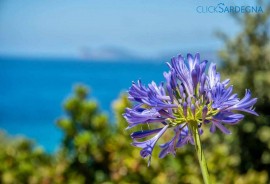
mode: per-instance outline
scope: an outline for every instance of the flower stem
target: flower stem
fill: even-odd
[[[195,144],[195,146],[199,163],[201,170],[203,178],[205,184],[211,184],[209,177],[208,169],[207,165],[203,151],[201,144],[199,132],[198,125],[196,121],[189,123],[189,127],[192,132],[193,137]]]

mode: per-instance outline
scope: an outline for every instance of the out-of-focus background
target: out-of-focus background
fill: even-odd
[[[2,0],[0,4],[0,160],[0,183],[122,183],[203,183],[193,147],[190,145],[178,150],[175,159],[171,154],[163,159],[158,159],[158,147],[154,150],[151,166],[147,167],[147,161],[141,158],[138,149],[131,146],[130,132],[125,130],[127,124],[121,115],[126,107],[132,105],[127,101],[126,91],[133,81],[140,79],[146,84],[154,80],[158,82],[164,81],[162,73],[168,69],[165,63],[177,54],[200,53],[202,58],[216,63],[224,79],[229,77],[236,91],[243,96],[246,88],[251,89],[254,97],[259,97],[256,107],[259,117],[246,116],[244,121],[229,129],[233,131],[233,135],[222,135],[221,131],[213,135],[206,131],[202,137],[211,176],[213,183],[270,183],[270,119],[269,115],[270,101],[270,41],[270,4],[266,1],[225,2],[201,1],[154,1],[110,0],[94,1],[90,0],[72,1],[38,1],[28,0],[24,1]],[[254,12],[213,12],[212,7],[231,7],[249,6]]]

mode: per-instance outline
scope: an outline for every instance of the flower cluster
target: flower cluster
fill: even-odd
[[[238,98],[237,94],[233,94],[233,86],[228,86],[229,80],[221,81],[219,72],[217,73],[215,64],[211,63],[208,69],[208,73],[206,73],[207,60],[200,61],[200,55],[196,54],[194,57],[189,53],[186,60],[180,55],[171,59],[171,63],[167,63],[169,67],[169,71],[163,73],[166,80],[165,86],[162,82],[159,86],[154,81],[146,86],[139,80],[137,84],[134,81],[128,92],[130,100],[134,102],[133,108],[127,108],[123,116],[129,124],[127,129],[140,125],[147,125],[147,129],[134,132],[131,135],[133,141],[132,145],[142,148],[140,153],[142,157],[149,157],[148,165],[150,162],[153,149],[161,136],[169,129],[173,129],[174,135],[171,140],[164,144],[160,145],[161,151],[158,157],[162,158],[170,153],[175,155],[175,149],[189,143],[194,144],[191,128],[188,124],[195,123],[198,128],[199,135],[203,133],[202,128],[209,123],[211,133],[215,132],[217,128],[225,134],[231,133],[224,125],[234,125],[244,118],[244,115],[239,113],[239,111],[245,112],[257,115],[252,106],[257,102],[257,98],[251,98],[251,94],[250,90],[246,90],[245,96],[241,99]],[[154,136],[148,140],[148,136]]]

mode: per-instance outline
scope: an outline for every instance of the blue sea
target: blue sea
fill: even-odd
[[[16,58],[10,58],[0,57],[0,129],[4,129],[7,133],[13,136],[20,135],[27,137],[35,141],[37,145],[42,146],[46,151],[51,153],[56,151],[61,141],[61,132],[57,127],[55,123],[58,118],[65,114],[62,107],[64,100],[72,94],[72,89],[74,85],[80,83],[89,86],[91,90],[90,98],[97,100],[102,110],[106,112],[113,120],[113,115],[111,112],[111,105],[113,100],[117,99],[120,93],[126,91],[134,80],[141,79],[144,83],[148,83],[154,80],[158,82],[163,81],[163,71],[169,70],[164,62],[142,61],[88,61],[65,59],[38,59]]]

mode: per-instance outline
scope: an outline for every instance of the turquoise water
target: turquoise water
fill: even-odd
[[[12,135],[22,135],[32,139],[39,145],[49,152],[54,152],[57,148],[61,139],[61,131],[56,127],[55,122],[57,118],[63,115],[62,104],[65,99],[71,94],[74,84],[81,83],[85,84],[91,88],[91,98],[99,102],[101,108],[105,111],[113,118],[110,111],[112,101],[118,97],[121,92],[126,91],[134,80],[141,79],[144,83],[148,83],[154,80],[158,82],[163,81],[163,71],[167,70],[166,64],[161,62],[158,63],[150,61],[113,61],[96,61],[88,62],[77,60],[36,59],[14,58],[0,58],[0,128],[5,130]]]

